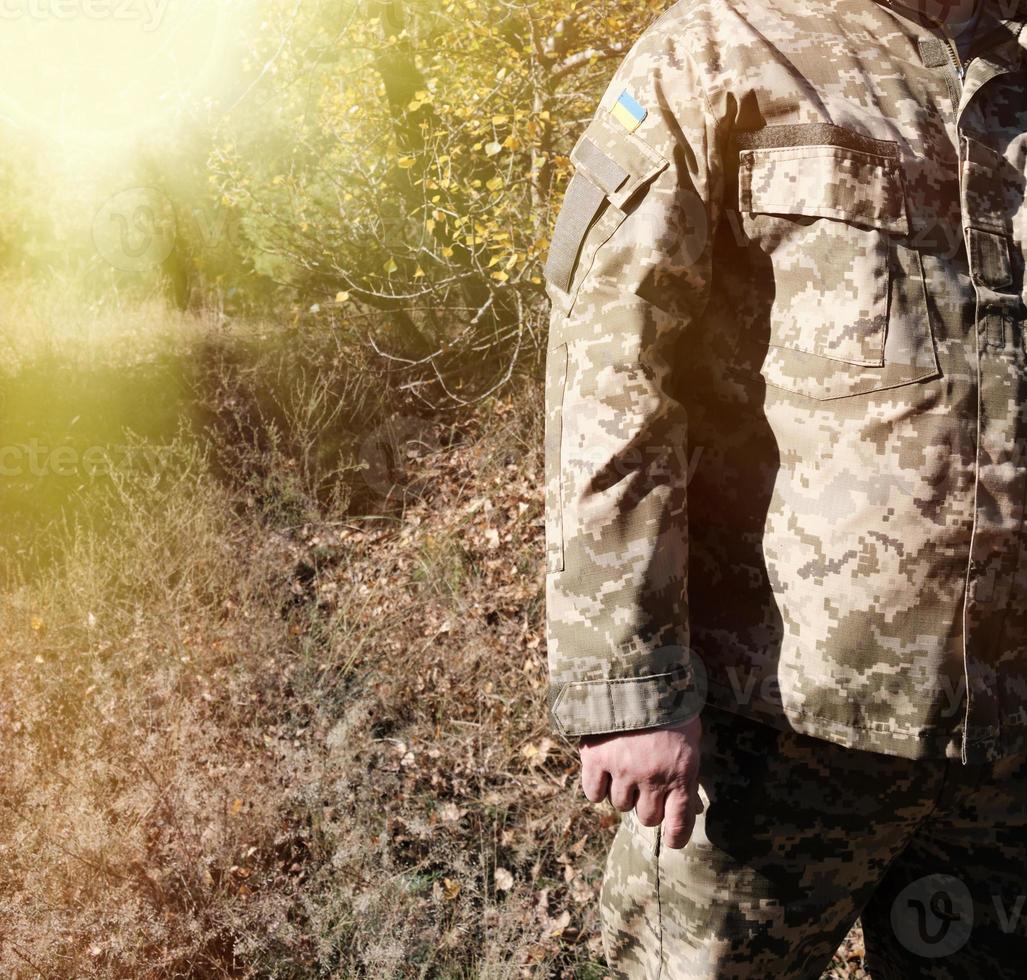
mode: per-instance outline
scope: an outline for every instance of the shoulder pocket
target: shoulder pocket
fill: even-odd
[[[828,124],[780,125],[738,135],[738,197],[741,227],[773,287],[766,332],[767,353],[760,371],[767,383],[818,399],[832,399],[896,386],[938,374],[919,252],[907,245],[910,232],[898,144]]]
[[[668,165],[668,160],[636,134],[629,132],[613,119],[605,108],[600,108],[571,151],[570,157],[574,170],[558,215],[544,269],[548,293],[555,306],[568,314],[581,282],[591,266],[596,252],[611,236],[624,219],[640,190]]]

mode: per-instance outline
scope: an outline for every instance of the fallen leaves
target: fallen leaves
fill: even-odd
[[[543,737],[537,745],[529,743],[522,747],[521,751],[521,755],[528,761],[530,765],[536,767],[544,764],[555,745],[554,741],[547,737]]]
[[[451,902],[458,898],[461,892],[461,886],[459,882],[453,879],[444,876],[441,881],[437,880],[433,883],[433,897],[438,901],[444,901]]]

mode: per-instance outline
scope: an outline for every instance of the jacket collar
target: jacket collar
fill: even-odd
[[[980,83],[995,75],[1017,70],[1027,64],[1027,0],[980,0],[983,5],[972,51],[974,59],[983,61]],[[873,0],[878,4],[888,7],[904,18],[919,25],[924,32],[920,39],[922,55],[938,47],[929,43],[934,40],[947,42],[950,36],[945,24],[926,13],[926,5],[915,0]],[[944,60],[933,63],[943,64]]]

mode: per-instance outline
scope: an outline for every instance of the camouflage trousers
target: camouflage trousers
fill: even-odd
[[[915,760],[852,749],[790,731],[784,731],[709,706],[704,709],[699,788],[705,809],[684,849],[661,848],[660,828],[646,828],[631,810],[624,814],[609,854],[600,897],[602,939],[613,975],[634,980],[703,980],[707,978],[820,978],[857,916],[863,922],[867,968],[876,980],[1027,978],[1027,754],[991,764],[964,767],[958,760]]]

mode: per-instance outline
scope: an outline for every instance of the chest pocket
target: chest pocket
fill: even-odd
[[[739,220],[768,301],[757,317],[764,328],[766,353],[759,370],[767,384],[821,400],[840,398],[903,385],[939,374],[919,253],[907,245],[910,232],[898,145],[825,123],[770,127],[737,135]]]
[[[592,265],[598,249],[607,242],[625,218],[642,188],[668,166],[668,160],[639,136],[628,131],[612,118],[608,110],[600,107],[572,149],[570,159],[575,168],[558,215],[544,269],[547,293],[554,306],[565,314],[569,313],[580,286]]]
[[[962,206],[969,222],[965,232],[971,276],[980,302],[980,314],[986,318],[987,343],[997,347],[1004,346],[1005,322],[1024,318],[1024,251],[1017,247],[1017,236],[1022,243],[1023,230],[1017,223],[1023,212],[1026,179],[1023,170],[995,149],[969,136],[964,135],[964,172],[961,184]]]

